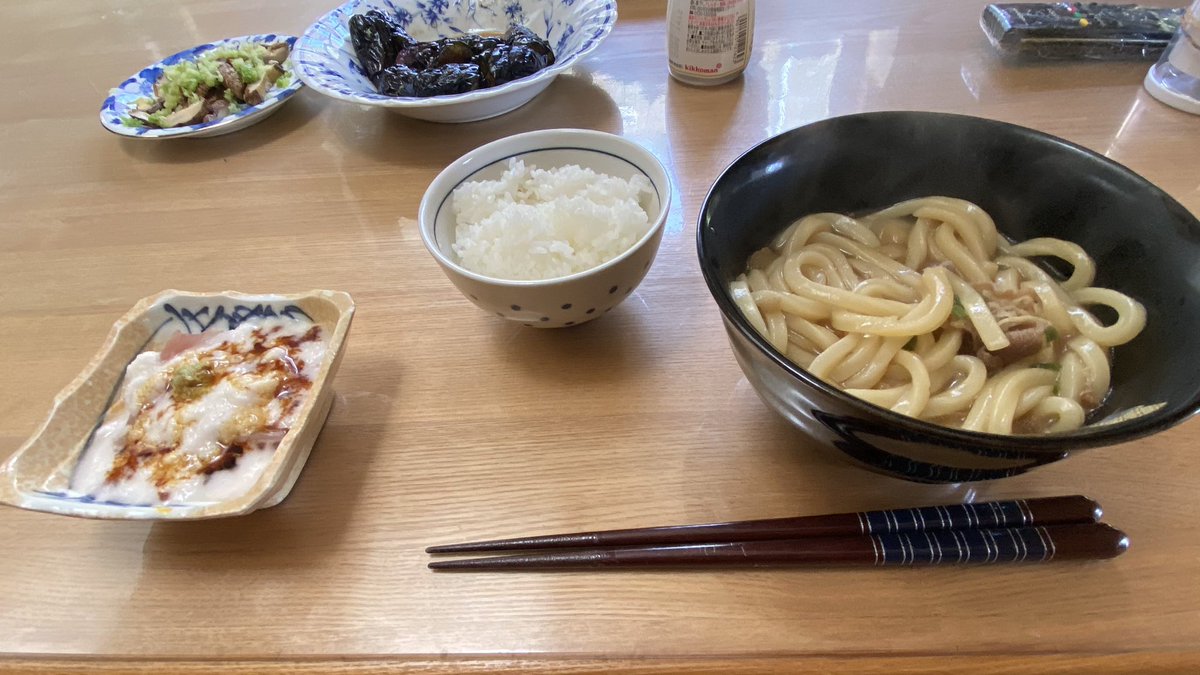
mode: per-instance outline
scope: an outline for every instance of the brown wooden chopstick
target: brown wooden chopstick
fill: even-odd
[[[1040,562],[1052,560],[1113,558],[1127,550],[1130,541],[1124,533],[1105,524],[1092,523],[1038,527],[1023,527],[1000,529],[962,529],[797,539],[662,546],[613,547],[573,551],[561,551],[430,562],[429,567],[436,570],[455,571],[528,570],[538,569],[694,567],[749,566],[753,567],[870,565],[889,566],[1019,562]]]
[[[755,541],[949,530],[1021,527],[1098,522],[1102,514],[1100,504],[1082,495],[1050,497],[910,508],[691,525],[638,528],[550,535],[461,543],[428,547],[426,552],[431,554],[528,550],[608,546],[651,545]]]

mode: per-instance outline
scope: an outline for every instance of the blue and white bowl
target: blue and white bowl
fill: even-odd
[[[100,122],[107,130],[123,136],[147,139],[211,137],[230,133],[258,123],[278,110],[280,105],[297,92],[304,85],[294,72],[294,55],[290,54],[288,60],[283,64],[284,70],[292,75],[286,86],[274,86],[262,103],[244,108],[217,121],[162,129],[150,126],[127,126],[124,122],[140,98],[154,98],[153,87],[165,67],[184,61],[194,60],[209,50],[222,46],[250,42],[274,43],[286,42],[290,50],[294,50],[297,40],[295,36],[268,34],[259,34],[225,39],[201,45],[179,52],[138,72],[110,91],[100,110]]]
[[[493,117],[520,107],[545,89],[555,77],[598,46],[611,31],[617,17],[616,0],[352,0],[321,17],[301,36],[296,49],[296,72],[309,87],[331,97],[356,104],[382,106],[417,119],[448,123],[467,122]],[[551,43],[557,61],[534,75],[494,87],[459,94],[431,97],[393,97],[379,94],[358,64],[349,35],[349,17],[376,9],[396,17],[413,38],[422,41],[471,33],[504,31],[510,24],[524,25]]]

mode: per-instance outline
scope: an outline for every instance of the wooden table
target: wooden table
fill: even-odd
[[[0,668],[72,672],[85,660],[110,672],[372,671],[377,669],[591,671],[614,665],[638,671],[742,672],[802,667],[876,672],[1184,668],[1200,662],[1200,424],[1194,421],[1135,444],[1090,452],[1021,477],[976,486],[923,486],[877,476],[821,453],[761,404],[735,363],[696,262],[693,230],[703,196],[724,165],[767,136],[830,116],[867,110],[923,109],[974,114],[1031,126],[1085,145],[1133,168],[1200,212],[1200,119],[1162,106],[1142,91],[1146,63],[1005,64],[996,58],[977,25],[983,2],[760,2],[752,63],[741,81],[715,89],[683,87],[667,77],[662,2],[621,2],[621,20],[602,47],[528,106],[496,119],[453,127],[424,123],[302,92],[274,118],[230,137],[190,142],[129,142],[102,131],[95,114],[108,88],[150,61],[209,39],[267,31],[301,33],[328,2],[195,1],[0,4],[0,91],[0,373],[0,458],[15,449],[40,423],[54,395],[88,362],[114,320],[140,298],[166,288],[263,292],[332,288],[351,292],[359,305],[332,412],[294,493],[281,506],[233,520],[162,524],[78,520],[6,508],[0,515]],[[651,148],[667,165],[678,188],[661,251],[646,280],[630,299],[601,320],[570,330],[534,331],[482,313],[458,294],[420,244],[415,217],[422,190],[444,165],[471,148],[518,131],[573,125],[623,134]],[[1112,562],[999,568],[463,575],[431,574],[423,546],[510,534],[748,518],[1076,491],[1095,496],[1135,542],[1129,554]]]

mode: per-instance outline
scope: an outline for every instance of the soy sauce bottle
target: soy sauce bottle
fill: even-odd
[[[749,60],[753,38],[755,0],[669,0],[667,11],[668,72],[677,80],[692,85],[715,85],[730,81],[742,74]]]

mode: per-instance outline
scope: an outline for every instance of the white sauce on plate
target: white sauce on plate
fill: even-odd
[[[71,492],[114,503],[141,505],[218,502],[244,495],[259,479],[307,398],[326,351],[321,328],[307,322],[277,318],[243,323],[231,331],[176,335],[159,351],[142,352],[127,366],[122,388],[81,457],[70,483]]]

